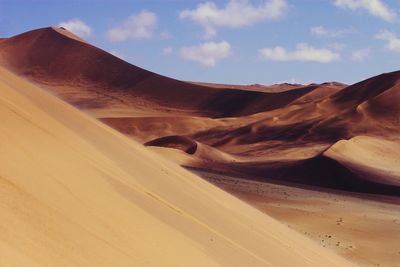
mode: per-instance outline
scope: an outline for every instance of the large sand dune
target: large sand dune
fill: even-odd
[[[323,249],[288,228],[174,164],[167,161],[104,125],[90,118],[38,88],[1,69],[0,124],[1,159],[0,174],[0,215],[0,266],[348,266],[347,262]]]
[[[274,109],[287,104],[312,90],[312,88],[301,88],[285,92],[271,93],[231,89],[227,88],[219,89],[184,82],[165,77],[131,65],[116,57],[79,39],[69,32],[59,28],[45,28],[24,33],[6,40],[0,44],[2,62],[8,68],[35,81],[50,86],[63,98],[82,108],[113,107],[127,107],[148,110],[176,111],[204,116],[220,117],[251,114],[262,111]],[[168,93],[168,98],[163,97]]]

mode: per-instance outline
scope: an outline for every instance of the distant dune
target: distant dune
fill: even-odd
[[[98,260],[110,260],[118,254],[122,264],[159,265],[161,261],[171,266],[346,266],[346,262],[309,242],[289,229],[163,158],[168,158],[234,193],[262,210],[270,211],[286,223],[305,201],[286,202],[278,212],[260,200],[261,189],[243,193],[242,184],[258,188],[270,188],[264,184],[307,190],[308,194],[332,194],[332,201],[352,193],[358,197],[397,202],[400,195],[400,108],[398,101],[400,94],[400,71],[382,74],[349,86],[335,82],[316,84],[235,85],[180,81],[151,72],[130,64],[92,45],[63,29],[50,27],[31,31],[0,41],[1,83],[5,91],[3,98],[4,119],[2,140],[8,147],[3,155],[5,183],[21,188],[22,192],[6,191],[8,199],[18,199],[15,210],[0,206],[11,218],[22,218],[30,198],[36,198],[41,202],[48,217],[66,224],[66,231],[58,232],[54,225],[29,225],[22,219],[0,223],[0,227],[17,224],[23,230],[20,241],[10,238],[15,234],[9,226],[6,230],[13,234],[0,240],[0,248],[4,247],[10,260],[20,253],[33,263],[35,258],[28,251],[38,252],[39,265],[61,263],[84,266],[95,255],[103,255]],[[358,263],[371,256],[364,247],[370,240],[355,249],[342,254]],[[82,241],[77,259],[71,249],[79,242],[67,238],[69,232]],[[82,111],[85,115],[50,95],[54,95]],[[298,219],[298,229],[312,228]],[[331,204],[311,203],[322,210]],[[391,254],[384,256],[386,262],[398,259]],[[330,224],[324,221],[326,227],[317,231],[331,231]],[[19,158],[24,158],[22,170],[13,162],[20,162]],[[32,185],[31,176],[44,178]],[[63,197],[57,200],[48,191],[56,192]],[[40,239],[40,245],[33,247],[31,240]],[[375,226],[365,221],[364,230]],[[358,234],[349,230],[356,241]],[[16,108],[24,114],[10,112]],[[397,233],[393,227],[387,233]],[[46,229],[52,233],[48,240]],[[56,242],[66,238],[68,243]],[[358,217],[352,221],[362,223]],[[62,261],[64,254],[69,261]],[[353,216],[360,216],[355,210]]]
[[[307,85],[288,83],[284,83],[269,85],[255,84],[245,85],[223,84],[214,83],[196,82],[189,82],[196,85],[200,85],[213,88],[237,89],[242,90],[251,91],[255,91],[271,93],[276,93],[280,92],[289,91],[295,89],[307,87],[326,87],[331,89],[335,92],[335,89],[342,89],[347,86],[343,83],[333,82],[328,82],[321,84],[311,84]]]
[[[159,110],[170,112],[188,113],[203,116],[219,117],[247,115],[259,112],[278,108],[311,91],[311,88],[301,88],[285,92],[269,93],[230,89],[218,89],[197,85],[168,78],[142,69],[127,63],[116,57],[84,42],[70,33],[59,28],[46,28],[28,32],[5,40],[0,46],[3,65],[17,73],[42,84],[47,85],[57,92],[63,99],[67,99],[77,106],[83,108],[114,107],[127,107],[149,111]]]

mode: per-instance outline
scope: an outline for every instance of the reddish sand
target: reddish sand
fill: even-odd
[[[272,183],[310,190],[309,195],[313,192],[333,192],[334,198],[344,198],[349,192],[356,193],[358,198],[369,198],[372,194],[377,202],[385,196],[400,197],[399,164],[400,109],[398,103],[400,92],[400,72],[386,73],[350,86],[334,82],[320,84],[300,85],[284,84],[268,86],[260,85],[230,85],[180,81],[162,76],[134,66],[91,45],[64,30],[55,28],[43,28],[0,41],[0,63],[14,73],[31,81],[62,99],[128,136],[149,146],[166,147],[152,149],[199,173],[238,177],[242,180]],[[375,261],[364,260],[372,255],[367,252],[366,245],[362,244],[356,253],[343,253],[349,258],[361,263],[379,262],[380,255],[387,266],[395,265],[397,257],[391,263],[386,254],[373,255]],[[258,207],[261,200],[250,193],[248,197],[236,187],[234,192]],[[287,222],[292,210],[285,209],[285,216],[272,215]],[[397,230],[391,225],[387,230],[394,238],[399,238]],[[378,240],[373,246],[387,246]],[[366,229],[370,226],[367,222],[359,221]],[[272,208],[265,208],[264,202],[262,210],[269,212]],[[360,217],[359,211],[354,210],[354,216]],[[301,205],[301,200],[296,199],[296,204]],[[314,229],[323,229],[323,224]],[[207,179],[211,179],[208,174],[203,176]]]

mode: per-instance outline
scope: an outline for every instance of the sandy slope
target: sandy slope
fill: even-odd
[[[0,69],[0,85],[2,93],[0,97],[0,161],[0,217],[0,266],[188,266],[345,266],[350,265],[339,257],[322,249],[317,245],[249,206],[132,141],[104,125],[82,114],[78,111],[4,70]]]
[[[362,176],[372,181],[379,181],[386,184],[400,186],[400,144],[399,140],[389,140],[377,137],[357,136],[347,141],[343,140],[335,144],[323,154],[340,162],[349,168],[354,172],[358,172]]]

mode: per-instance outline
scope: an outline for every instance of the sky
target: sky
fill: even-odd
[[[52,26],[62,26],[75,33],[94,45],[135,65],[177,79],[195,81],[237,84],[270,84],[286,82],[307,84],[314,82],[338,81],[350,84],[381,73],[399,70],[400,56],[400,0],[218,0],[195,1],[191,0],[117,0],[113,1],[97,0],[0,0],[0,37],[8,37],[37,28]]]

